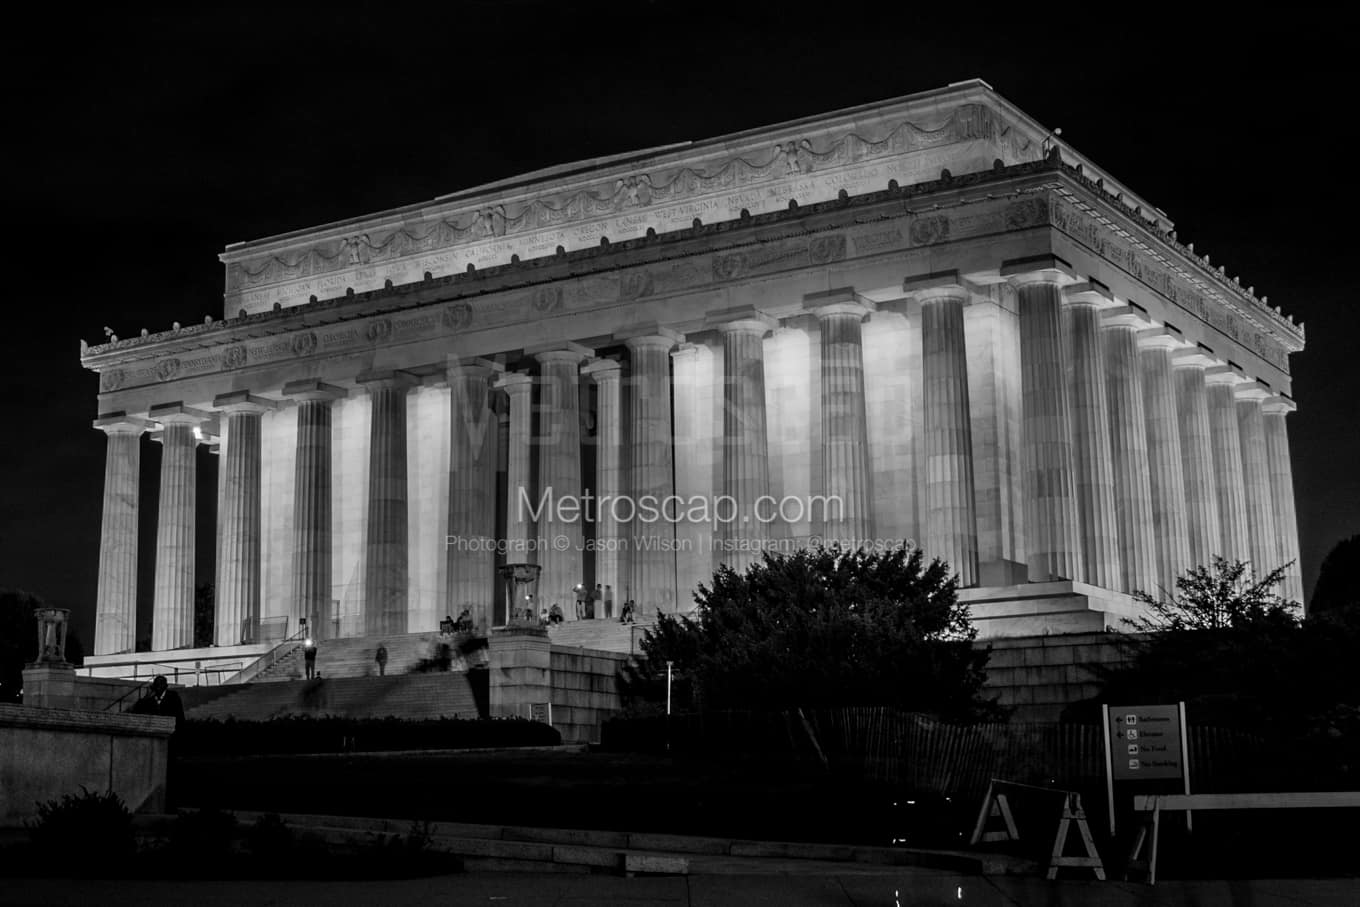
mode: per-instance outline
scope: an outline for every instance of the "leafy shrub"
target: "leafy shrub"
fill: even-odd
[[[107,874],[111,869],[123,866],[135,853],[136,845],[132,824],[132,812],[115,792],[94,793],[82,786],[80,795],[66,794],[61,799],[38,804],[37,817],[28,823],[34,855],[38,860],[50,860],[60,864],[63,873]]]
[[[178,859],[188,861],[211,861],[220,859],[230,853],[236,833],[237,820],[234,814],[215,809],[204,809],[196,811],[180,813],[173,824],[170,840],[171,853]]]

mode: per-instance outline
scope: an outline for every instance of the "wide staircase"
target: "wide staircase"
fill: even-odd
[[[458,653],[456,641],[451,637],[434,632],[347,638],[317,641],[316,671],[324,678],[341,678],[375,676],[379,674],[375,656],[379,645],[385,645],[388,651],[387,673],[393,675],[410,673],[420,667],[422,662],[433,657],[441,643],[452,645],[454,655],[452,670],[463,670],[470,666]],[[243,680],[250,683],[265,683],[296,680],[305,676],[305,662],[302,641],[291,641],[281,645],[272,663],[252,676],[243,676]],[[476,664],[481,656],[474,656],[471,664]]]
[[[594,619],[590,620],[565,621],[558,624],[548,624],[549,640],[555,645],[577,647],[629,654],[640,651],[640,645],[645,632],[652,625],[642,623],[622,624],[616,619]]]
[[[478,710],[467,673],[459,671],[375,677],[330,677],[307,681],[243,684],[233,690],[229,687],[211,687],[212,696],[195,697],[193,689],[183,691],[187,719],[228,719],[260,721],[284,715],[339,716],[373,718],[394,717],[414,720],[447,717],[477,718]]]

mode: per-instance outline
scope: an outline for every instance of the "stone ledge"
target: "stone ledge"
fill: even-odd
[[[174,732],[174,719],[170,717],[97,711],[39,708],[9,704],[0,704],[0,727],[45,730],[93,732],[114,735],[168,737]]]

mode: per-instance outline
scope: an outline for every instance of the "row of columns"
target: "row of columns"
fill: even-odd
[[[1016,267],[1002,270],[1017,295],[1021,432],[995,434],[1023,463],[1022,525],[1013,549],[1033,581],[1065,578],[1125,591],[1171,587],[1177,574],[1218,554],[1252,561],[1260,570],[1295,561],[1284,593],[1300,598],[1292,482],[1284,417],[1293,404],[1150,324],[1140,310],[1118,307],[1100,284],[1075,284],[1061,267]],[[446,610],[489,625],[495,586],[497,423],[489,392],[498,387],[508,400],[505,559],[540,563],[539,601],[568,603],[583,576],[581,520],[551,507],[536,528],[525,513],[520,488],[559,498],[581,496],[579,381],[583,374],[598,385],[595,496],[666,499],[675,492],[670,359],[682,336],[654,324],[615,337],[629,350],[630,394],[622,394],[623,366],[569,342],[529,352],[539,363],[538,380],[477,358],[450,366],[449,535],[470,543],[447,546]],[[965,586],[982,581],[965,313],[975,290],[951,272],[906,280],[903,291],[920,302],[920,390],[924,548],[949,562]],[[808,296],[804,305],[820,328],[821,492],[843,502],[823,529],[825,538],[853,542],[873,535],[862,326],[873,305],[847,289]],[[771,492],[763,338],[776,322],[750,307],[713,313],[708,324],[722,340],[722,492],[734,501],[739,519],[720,524],[727,561],[739,570],[756,557],[769,526],[753,516],[757,500]],[[360,375],[371,399],[364,631],[373,635],[405,632],[409,593],[408,556],[407,394],[419,380],[404,371]],[[241,629],[260,617],[260,418],[278,403],[239,392],[215,398],[226,428],[219,525],[218,645],[239,643]],[[297,409],[292,580],[293,617],[312,617],[315,634],[326,634],[331,592],[332,403],[344,390],[310,379],[283,387]],[[195,424],[211,415],[176,405],[152,409],[164,443],[158,525],[153,649],[178,648],[192,643]],[[114,416],[95,423],[108,434],[96,652],[131,651],[135,629],[138,439],[149,423]],[[671,522],[621,525],[608,507],[596,512],[596,582],[636,598],[648,612],[675,610],[677,581]],[[566,544],[533,546],[533,539],[566,539]],[[539,386],[536,437],[533,386]]]

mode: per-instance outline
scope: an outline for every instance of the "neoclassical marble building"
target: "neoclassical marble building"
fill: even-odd
[[[133,650],[138,544],[155,544],[154,650],[190,646],[195,566],[195,444],[220,450],[217,513],[217,646],[239,646],[306,615],[321,637],[417,632],[467,608],[484,627],[506,619],[498,564],[525,561],[541,565],[537,603],[561,602],[569,621],[577,583],[637,602],[643,616],[692,608],[691,591],[723,561],[744,565],[764,546],[787,550],[814,539],[913,540],[954,566],[984,636],[1099,629],[1135,612],[1130,591],[1168,585],[1178,573],[1219,553],[1268,569],[1291,561],[1288,594],[1302,597],[1286,416],[1292,409],[1288,355],[1303,349],[1303,328],[1177,237],[1169,217],[979,81],[724,137],[555,167],[418,204],[226,248],[223,319],[81,349],[83,366],[99,374],[97,428],[108,434],[95,652],[110,659]],[[623,507],[558,506],[584,495],[727,502],[734,517],[647,521]],[[147,435],[163,444],[156,539],[138,540],[138,453]],[[537,507],[549,487],[556,505],[526,513],[516,491]]]

